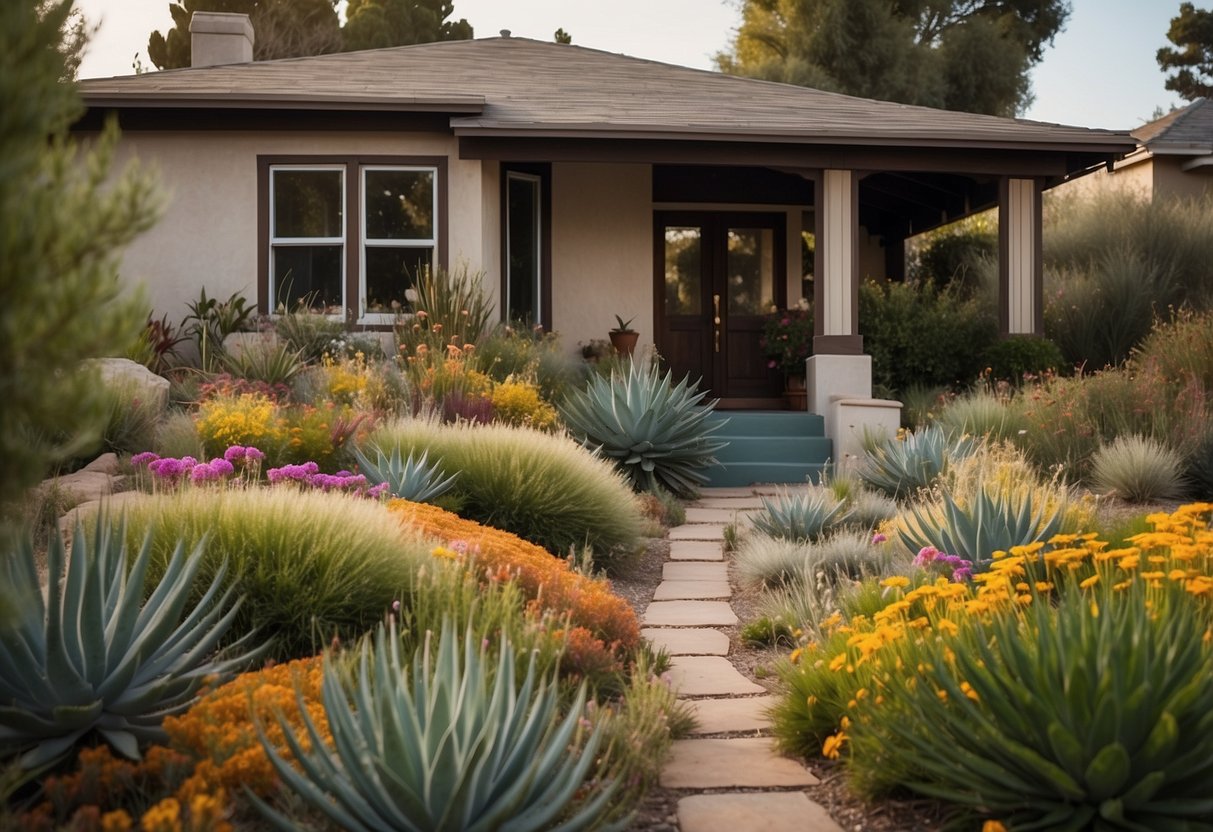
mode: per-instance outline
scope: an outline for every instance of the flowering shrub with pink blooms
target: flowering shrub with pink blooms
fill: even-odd
[[[926,546],[921,549],[913,560],[914,565],[928,572],[940,574],[950,578],[954,582],[959,583],[971,580],[973,573],[973,563],[956,555],[947,554],[932,546]]]

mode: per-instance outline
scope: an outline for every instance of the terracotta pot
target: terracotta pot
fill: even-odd
[[[785,380],[785,390],[783,394],[787,409],[795,411],[807,411],[807,390],[805,377],[799,376],[787,376]]]
[[[630,357],[633,353],[639,338],[639,333],[634,331],[610,331],[608,334],[614,349],[621,355]]]

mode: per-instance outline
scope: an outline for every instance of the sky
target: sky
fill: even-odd
[[[1165,44],[1169,20],[1178,13],[1180,0],[1073,0],[1070,20],[1031,74],[1035,99],[1024,118],[1089,127],[1132,129],[1149,120],[1157,107],[1165,109],[1185,103],[1167,89],[1154,55]],[[550,40],[558,27],[572,34],[574,44],[703,69],[713,69],[712,55],[726,47],[741,19],[735,0],[454,0],[455,17],[468,19],[478,37],[492,36],[507,28],[516,36]],[[98,25],[81,67],[81,78],[131,74],[136,53],[147,68],[146,46],[150,31],[170,29],[169,0],[75,0],[88,22]]]

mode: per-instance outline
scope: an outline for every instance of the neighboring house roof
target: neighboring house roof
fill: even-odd
[[[1133,149],[1134,141],[1124,132],[1055,125],[884,102],[676,66],[575,46],[504,37],[436,43],[264,62],[168,71],[79,82],[85,103],[95,109],[172,108],[349,110],[450,113],[452,129],[460,136],[665,139],[1032,150],[1120,154]]]
[[[1130,132],[1151,154],[1164,154],[1197,155],[1213,153],[1213,100],[1202,98]]]

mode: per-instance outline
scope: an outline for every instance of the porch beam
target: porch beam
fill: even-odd
[[[815,234],[816,238],[814,296],[815,335],[814,354],[862,354],[862,340],[858,328],[858,177],[853,170],[828,169],[821,172],[818,182],[819,206],[815,212]]]
[[[1043,334],[1042,205],[1042,184],[1041,180],[1006,177],[1000,182],[999,205],[999,302],[1001,332],[1005,335],[1022,334]]]

